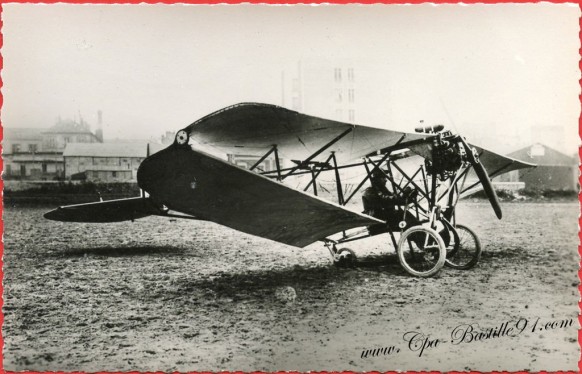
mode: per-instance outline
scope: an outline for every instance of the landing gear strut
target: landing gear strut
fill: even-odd
[[[354,267],[357,261],[357,258],[355,252],[349,248],[342,248],[338,249],[334,243],[329,242],[325,244],[328,249],[332,258],[332,262],[336,267],[343,268]]]

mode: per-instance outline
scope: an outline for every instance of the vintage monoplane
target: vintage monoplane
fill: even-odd
[[[416,133],[406,133],[345,123],[314,117],[272,105],[253,103],[242,103],[212,113],[177,132],[172,145],[144,159],[137,172],[138,185],[143,191],[140,197],[63,206],[44,214],[47,219],[71,222],[115,222],[137,219],[151,215],[207,220],[247,233],[297,247],[304,247],[317,241],[324,242],[336,264],[347,265],[356,260],[352,249],[338,247],[345,243],[384,233],[389,234],[402,266],[411,274],[424,277],[433,275],[446,263],[454,268],[466,269],[476,265],[481,253],[481,246],[474,232],[456,222],[455,207],[460,197],[481,185],[499,219],[502,215],[501,206],[489,179],[505,172],[533,166],[469,144],[460,135],[444,130],[443,125],[416,129]],[[398,208],[403,218],[384,220],[345,207],[369,179],[372,173],[382,173],[396,196],[412,190]],[[325,174],[332,176],[336,198],[324,200],[318,193],[318,183]],[[362,170],[362,178],[347,191],[341,176],[346,170]],[[246,169],[227,161],[238,155],[254,156],[256,161]],[[286,183],[292,177],[304,181],[302,188],[293,188]],[[275,165],[268,171],[259,167],[268,159]]]

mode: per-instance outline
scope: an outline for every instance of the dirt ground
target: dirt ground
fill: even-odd
[[[460,221],[478,232],[485,250],[478,267],[464,272],[445,268],[435,277],[424,280],[410,276],[402,270],[386,235],[349,244],[361,261],[353,270],[331,267],[328,251],[319,243],[300,249],[245,235],[208,222],[178,221],[155,217],[119,224],[70,224],[47,221],[41,217],[48,208],[6,208],[4,214],[4,364],[6,370],[65,371],[102,371],[337,370],[369,371],[404,370],[510,370],[577,370],[579,348],[577,340],[578,290],[578,203],[504,203],[504,219],[498,222],[487,203],[469,201],[459,204]],[[499,336],[469,342],[468,324],[476,330],[497,329]],[[433,342],[419,357],[422,340],[404,341],[407,332],[415,332]],[[390,353],[362,358],[362,350],[394,346]],[[453,332],[465,331],[465,340],[456,345]],[[571,321],[572,325],[560,326],[559,321]]]

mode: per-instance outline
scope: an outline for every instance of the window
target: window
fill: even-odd
[[[8,176],[12,175],[12,170],[11,166],[13,165],[7,164],[6,167],[6,175],[8,175]]]
[[[116,171],[112,171],[112,176],[113,178],[117,178],[117,172]]]
[[[30,144],[29,143],[28,148],[29,153],[36,153],[38,149],[38,148],[37,144]]]
[[[348,81],[350,82],[354,82],[354,69],[352,68],[348,68]]]
[[[47,139],[47,148],[51,148],[51,149],[56,147],[56,142],[54,137],[51,137]]]
[[[349,118],[350,123],[351,122],[355,121],[355,110],[351,109],[350,109],[348,114]]]
[[[335,101],[339,103],[341,103],[343,101],[343,97],[342,90],[340,89],[336,89],[335,94]]]
[[[107,158],[107,164],[113,166],[117,166],[121,165],[120,159],[116,157],[109,157],[111,158]]]
[[[42,171],[43,173],[47,173],[47,165],[48,164],[44,163],[42,165]]]
[[[24,165],[20,165],[20,175],[22,176],[26,176],[26,166]]]
[[[65,143],[69,143],[71,141],[70,138],[71,137],[64,137],[64,141]]]
[[[12,153],[19,153],[20,151],[20,144],[12,144]]]
[[[338,83],[342,81],[342,72],[341,68],[335,68],[334,71],[334,78],[335,82],[339,82]]]
[[[355,99],[355,90],[353,89],[349,89],[348,92],[348,100],[350,103],[354,103]]]

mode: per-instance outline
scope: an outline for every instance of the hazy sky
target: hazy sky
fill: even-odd
[[[78,5],[4,4],[3,91],[5,101],[1,116],[5,127],[47,127],[53,125],[56,118],[83,118],[95,126],[97,110],[103,110],[105,138],[124,137],[141,138],[158,137],[166,130],[176,130],[213,111],[238,102],[253,101],[281,104],[281,71],[294,68],[298,60],[322,57],[353,60],[358,70],[358,61],[376,66],[378,74],[390,74],[391,118],[375,120],[364,124],[411,131],[421,118],[428,122],[453,123],[458,131],[474,136],[498,134],[500,139],[521,137],[527,142],[532,126],[563,126],[566,130],[568,153],[576,151],[579,109],[578,28],[579,7],[571,4],[423,5],[327,6],[292,6]]]

